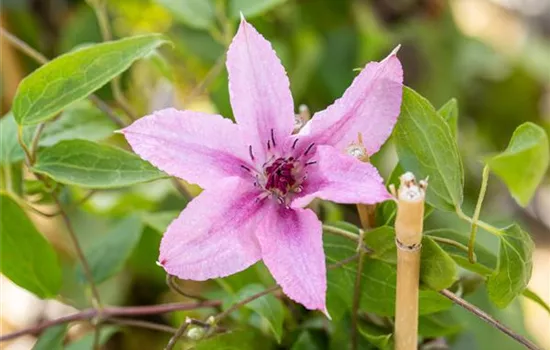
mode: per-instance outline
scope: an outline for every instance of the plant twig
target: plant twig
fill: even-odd
[[[397,253],[396,311],[395,320],[395,350],[416,350],[418,345],[418,315],[419,279],[424,210],[425,191],[427,186],[426,180],[417,183],[413,173],[404,173],[400,179],[401,183],[397,193],[398,204],[395,224]],[[395,196],[395,188],[391,188]]]
[[[323,230],[329,233],[340,236],[346,238],[355,242],[359,242],[359,235],[356,234],[340,228],[329,225],[323,224]],[[366,254],[371,254],[372,252],[369,248],[364,245],[363,245],[361,249]]]
[[[26,43],[9,32],[3,28],[0,28],[0,35],[4,36],[13,46],[17,48],[28,56],[34,59],[37,63],[44,64],[48,63],[49,61],[45,56],[30,46]],[[125,124],[108,105],[96,96],[92,94],[87,98],[91,101],[101,110],[116,124],[120,127],[124,127]]]
[[[183,324],[178,328],[176,332],[165,347],[164,350],[172,350],[174,346],[175,346],[178,340],[184,335],[188,328],[192,324],[207,328],[210,328],[211,325],[191,318],[187,317]]]
[[[268,288],[262,291],[244,299],[230,306],[229,308],[215,316],[214,323],[217,323],[241,307],[261,297],[271,293],[280,289],[281,287],[277,285]]]
[[[30,150],[30,154],[32,158],[33,162],[36,158],[36,153],[38,146],[38,141],[39,143],[40,136],[45,127],[45,123],[40,123],[37,127],[33,136],[31,143]]]
[[[90,268],[79,242],[71,222],[60,201],[56,194],[52,193],[52,197],[54,200],[58,208],[59,214],[62,218],[68,231],[79,260],[83,267],[84,272],[89,283],[92,294],[92,299],[94,303],[93,307],[101,309],[102,307],[100,295],[98,291]]]
[[[103,41],[111,41],[113,38],[110,27],[109,23],[107,10],[106,6],[106,2],[102,1],[89,1],[89,3],[93,9],[97,18],[100,29],[102,35]],[[120,76],[117,76],[111,80],[111,85],[114,98],[117,104],[131,120],[136,120],[137,116],[135,112],[130,105],[123,94],[120,82]]]
[[[178,284],[175,280],[176,277],[168,274],[166,276],[166,283],[172,291],[181,295],[188,298],[197,300],[198,301],[206,301],[207,299],[199,295],[190,294],[190,293],[184,291]]]
[[[476,222],[477,226],[482,228],[488,232],[489,232],[497,236],[501,236],[502,232],[497,228],[481,220],[477,220]],[[455,210],[456,213],[459,218],[470,223],[471,224],[474,222],[472,218],[465,214],[460,207],[456,207]]]
[[[481,210],[482,205],[485,195],[487,187],[490,167],[487,164],[483,169],[481,185],[477,202],[472,220],[470,237],[468,244],[468,257],[471,264],[476,262],[474,249],[477,231],[478,222]]]
[[[361,298],[361,293],[362,271],[363,268],[365,255],[363,247],[364,243],[364,235],[365,231],[361,230],[357,249],[358,253],[358,261],[356,270],[356,274],[354,283],[354,287],[352,303],[351,326],[351,349],[353,350],[357,349],[358,343],[358,316]],[[364,227],[364,229],[368,229],[371,227]]]
[[[140,320],[131,319],[127,318],[122,318],[112,317],[105,321],[111,323],[128,326],[138,327],[141,328],[154,330],[172,334],[176,333],[177,329],[163,324],[156,323]]]
[[[448,290],[445,289],[438,292],[442,295],[449,299],[454,303],[460,306],[469,312],[473,313],[475,315],[479,318],[491,325],[515,340],[524,346],[528,349],[535,350],[542,350],[542,349],[529,340],[510,329],[480,309],[461,298],[456,295]]]
[[[177,311],[185,311],[206,308],[216,307],[221,305],[223,301],[217,300],[212,300],[199,303],[174,303],[157,305],[145,306],[117,307],[105,307],[100,311],[94,308],[90,308],[70,315],[65,316],[49,321],[43,322],[37,325],[4,335],[0,336],[0,341],[7,341],[28,334],[38,334],[48,328],[61,324],[85,320],[91,320],[101,314],[103,320],[108,321],[113,317],[121,316],[124,317],[146,315],[151,315],[167,313]]]

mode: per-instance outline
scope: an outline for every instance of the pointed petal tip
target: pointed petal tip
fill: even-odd
[[[326,306],[321,309],[318,309],[328,318],[331,322],[332,318],[329,313],[327,308],[326,307]]]
[[[401,47],[401,44],[398,44],[392,51],[389,56],[391,57],[392,56],[396,56]]]
[[[123,134],[125,133],[125,129],[117,129],[119,130],[114,130],[113,133],[118,134]]]
[[[240,15],[241,23],[247,23],[244,15],[242,11],[239,11]]]

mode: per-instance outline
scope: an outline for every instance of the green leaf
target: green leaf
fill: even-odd
[[[196,350],[254,350],[258,349],[258,345],[261,344],[260,348],[264,348],[269,349],[269,343],[259,337],[257,333],[248,329],[241,329],[239,330],[233,330],[223,334],[199,341],[194,348]]]
[[[67,140],[39,151],[37,161],[33,167],[34,171],[48,176],[61,183],[80,186],[87,188],[111,188],[129,186],[162,178],[166,175],[136,155],[115,147],[97,144],[89,141],[81,140]]]
[[[532,253],[534,248],[534,244],[529,234],[522,230],[516,223],[503,229],[500,238],[500,248],[497,266],[496,270],[487,278],[487,289],[489,297],[494,304],[501,308],[505,307],[516,297],[524,291],[531,277],[532,269]]]
[[[163,212],[158,212],[152,213],[146,212],[142,213],[142,219],[145,224],[161,234],[165,232],[168,226],[173,220],[177,218],[181,211],[165,211]]]
[[[370,343],[376,346],[377,349],[390,350],[394,348],[393,343],[392,335],[390,332],[389,334],[384,332],[377,327],[369,324],[360,324],[358,328],[359,333]]]
[[[113,133],[117,128],[116,124],[111,120],[105,116],[103,112],[86,100],[73,103],[66,108],[58,119],[46,125],[40,137],[39,146],[51,146],[61,141],[73,139],[83,139],[91,141],[98,141],[113,135]]]
[[[424,236],[422,239],[421,262],[420,269],[420,277],[422,282],[431,288],[438,291],[449,287],[454,283],[457,278],[458,273],[456,264],[452,258],[435,242],[430,237]]]
[[[139,241],[142,230],[142,224],[140,218],[134,214],[121,220],[108,232],[104,235],[96,239],[91,247],[85,251],[85,255],[95,282],[101,283],[121,270],[126,261]],[[78,263],[77,270],[77,274],[82,281],[86,280],[82,265]]]
[[[285,2],[287,0],[230,0],[229,9],[230,7],[230,13],[233,18],[236,19],[240,18],[241,11],[246,18],[252,18],[256,16],[260,15]]]
[[[395,312],[396,272],[396,265],[381,260],[366,258],[364,264],[362,272],[363,283],[361,309],[387,316],[392,316]],[[327,308],[333,319],[338,320],[351,308],[357,262],[356,261],[327,271]],[[331,264],[352,256],[356,253],[356,243],[340,236],[336,236],[327,232],[324,236],[324,247],[327,259],[327,264]],[[420,293],[420,314],[428,314],[447,309],[453,304],[434,291],[422,289]],[[381,228],[378,233],[383,234],[389,231]],[[394,242],[394,238],[390,239]]]
[[[439,115],[446,121],[450,128],[451,132],[455,139],[457,138],[458,123],[458,119],[459,113],[457,101],[454,97],[446,103],[438,110]]]
[[[116,129],[116,125],[109,119],[105,117],[101,111],[94,106],[88,101],[78,101],[68,106],[61,114],[59,118],[46,125],[43,130],[38,145],[41,146],[50,146],[64,140],[75,139],[83,139],[93,141],[98,141],[111,136]],[[0,120],[0,164],[7,164],[17,162],[24,159],[24,153],[17,139],[17,124],[11,112]],[[33,135],[36,129],[35,125],[23,126],[23,141],[29,147]]]
[[[517,203],[524,207],[528,204],[535,192],[537,187],[543,178],[549,165],[550,154],[548,137],[544,129],[533,123],[528,122],[519,126],[514,132],[508,146],[505,151],[491,158],[486,161],[492,171],[504,181]]]
[[[55,251],[46,239],[40,234],[19,205],[8,194],[0,194],[0,252],[1,260],[0,269],[2,273],[16,284],[42,298],[48,298],[55,297],[61,287],[62,279],[62,272]]]
[[[269,326],[269,328],[275,337],[278,343],[280,343],[282,338],[283,330],[284,312],[283,307],[280,301],[272,295],[268,294],[252,301],[246,304],[245,307],[250,309],[259,315]],[[251,284],[240,290],[237,296],[236,302],[243,300],[266,289],[264,286],[256,284]]]
[[[63,350],[63,343],[67,330],[67,324],[61,324],[48,328],[38,339],[38,340],[33,347],[32,350]]]
[[[65,350],[88,350],[93,349],[94,339],[94,335],[93,331],[87,334],[81,338],[73,342],[65,347]],[[114,334],[118,331],[118,327],[114,326],[102,326],[100,331],[99,342],[100,346],[104,345],[112,336]]]
[[[39,123],[50,119],[71,103],[84,98],[130,67],[133,62],[149,54],[158,47],[168,41],[161,35],[155,34],[126,38],[121,40],[102,43],[89,46],[60,56],[39,68],[22,80],[18,87],[13,103],[13,113],[18,124],[23,125],[30,125]]]
[[[394,130],[394,139],[400,162],[403,168],[414,173],[417,178],[429,177],[429,188],[426,199],[428,203],[442,210],[454,211],[456,207],[460,207],[463,200],[464,173],[458,147],[449,126],[428,101],[413,90],[405,86],[403,94],[403,100],[401,108],[401,112]]]
[[[293,350],[313,350],[318,349],[318,348],[309,332],[305,331],[303,331],[299,336],[295,343],[294,343],[290,349]]]
[[[523,292],[523,296],[531,300],[536,303],[543,308],[550,314],[550,307],[540,296],[530,289],[526,288]]]
[[[464,328],[464,324],[455,318],[451,312],[446,311],[444,312],[438,313],[430,315],[420,316],[419,319],[419,326],[418,331],[421,336],[433,338],[452,335],[460,332]]]
[[[451,256],[456,263],[467,270],[472,271],[481,275],[490,275],[497,266],[497,258],[495,254],[490,251],[478,242],[476,242],[474,248],[477,260],[474,264],[469,262],[467,251],[449,244],[440,243],[440,247]],[[469,236],[449,229],[437,229],[424,232],[425,236],[448,239],[459,243],[466,247],[467,247],[469,240]]]
[[[18,132],[17,124],[11,112],[2,117],[0,121],[0,165],[10,164],[24,159],[24,155],[23,151],[18,142],[17,134]],[[33,136],[30,136],[29,139]]]
[[[215,18],[215,8],[211,0],[155,0],[160,4],[166,8],[174,17],[176,19],[191,27],[199,29],[208,29],[213,25]]]
[[[432,289],[437,290],[441,290],[449,287],[453,284],[457,277],[457,270],[456,265],[452,258],[436,243],[430,237],[424,236],[422,239],[421,262],[420,278],[422,282]],[[392,264],[396,264],[396,256],[395,233],[393,227],[383,226],[370,231],[365,236],[365,241],[367,246],[375,252],[370,256],[375,259],[379,259]]]

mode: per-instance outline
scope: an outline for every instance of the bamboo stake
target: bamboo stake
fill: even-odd
[[[396,303],[395,334],[395,350],[416,350],[418,342],[418,309],[419,287],[419,276],[424,209],[425,191],[428,183],[422,179],[418,184],[412,173],[408,172],[400,177],[401,182],[397,194],[398,209],[395,223],[397,254],[397,280]],[[395,187],[391,191],[395,193]]]

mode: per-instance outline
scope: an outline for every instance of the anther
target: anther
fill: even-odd
[[[304,155],[307,155],[310,150],[312,149],[315,144],[316,143],[311,143],[308,147],[304,153]]]
[[[270,150],[271,148],[270,140],[268,140],[267,143],[267,149]]]
[[[317,161],[309,161],[311,162],[307,162],[306,161],[305,166],[312,165],[317,163]]]
[[[296,145],[298,141],[298,137],[297,139],[295,139],[292,145],[292,149],[295,149]]]
[[[255,159],[254,157],[252,149],[252,145],[249,145],[249,153],[251,160],[255,161],[253,160]]]
[[[276,148],[276,144],[274,136],[274,129],[271,129],[271,140],[274,148],[275,146]]]
[[[248,168],[248,167],[244,165],[240,165],[240,167],[246,170],[246,171],[251,172],[250,168]]]

